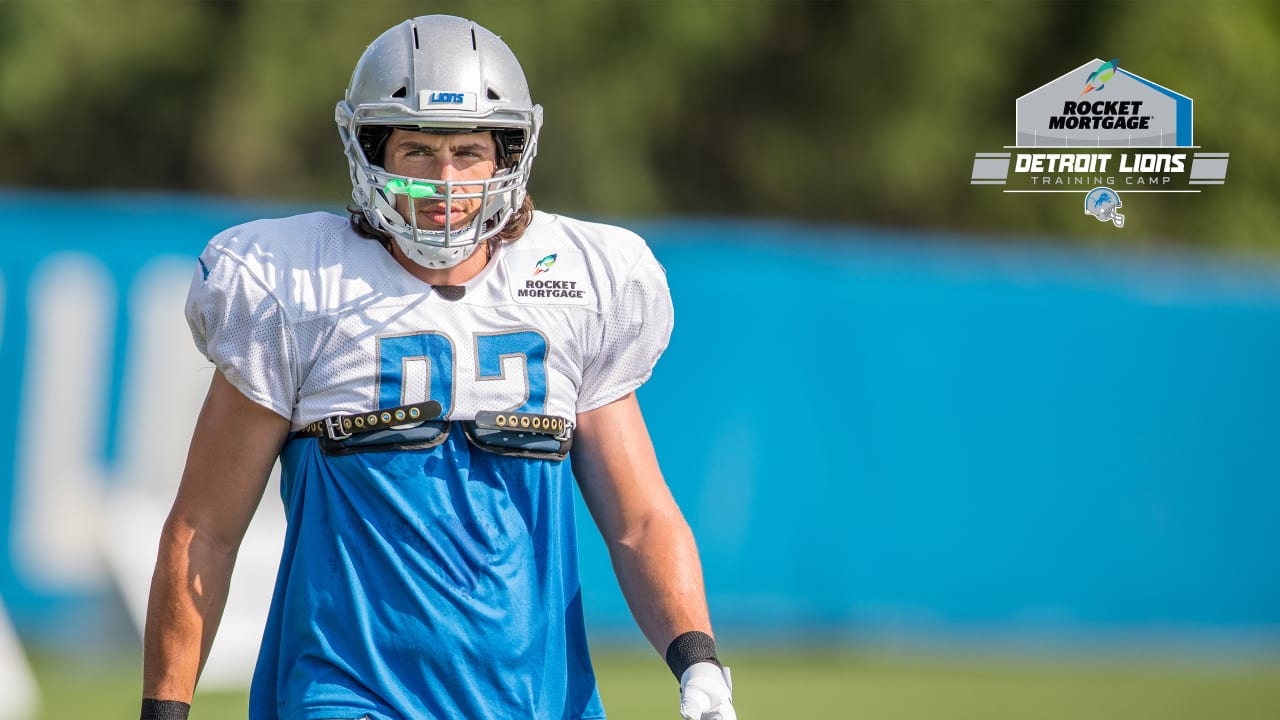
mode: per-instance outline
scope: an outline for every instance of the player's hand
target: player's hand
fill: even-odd
[[[685,720],[738,720],[732,702],[732,682],[729,668],[721,668],[710,662],[699,662],[689,667],[681,677],[681,692],[680,713]]]

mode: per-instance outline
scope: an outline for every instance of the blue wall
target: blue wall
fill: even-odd
[[[975,630],[1002,634],[1137,631],[1243,634],[1280,626],[1280,273],[1196,256],[1141,255],[830,229],[681,224],[643,228],[668,270],[678,313],[672,346],[642,395],[667,476],[700,540],[717,621],[754,627],[797,626],[855,638]],[[587,599],[622,623],[622,606],[589,592]]]
[[[713,609],[719,625],[772,633],[808,632],[853,639],[890,634],[1172,631],[1230,635],[1273,632],[1280,627],[1280,378],[1280,266],[1255,267],[1206,256],[1054,249],[1048,245],[835,228],[708,222],[636,223],[668,271],[678,314],[672,345],[640,396],[669,482],[699,538]],[[187,198],[8,194],[0,194],[4,307],[0,355],[0,403],[17,408],[27,372],[27,279],[49,258],[72,249],[92,253],[114,274],[122,308],[134,273],[157,255],[192,258],[212,232],[242,219],[291,211]],[[61,613],[114,601],[112,591],[61,593],[27,586],[8,545],[0,561],[0,594],[21,631],[57,622]],[[586,527],[584,600],[594,628],[634,633],[601,546]],[[110,406],[104,409],[103,463],[111,465],[129,323],[117,321]],[[12,422],[0,438],[0,537],[12,537],[15,439]]]

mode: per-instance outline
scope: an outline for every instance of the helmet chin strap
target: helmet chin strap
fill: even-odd
[[[452,213],[451,204],[451,189],[446,183],[445,192],[446,224],[444,230],[445,242],[443,246],[420,242],[418,239],[425,233],[439,231],[425,231],[420,229],[416,220],[417,213],[414,195],[407,195],[409,207],[410,223],[413,233],[413,239],[406,241],[396,234],[396,240],[404,254],[417,264],[428,269],[446,269],[456,266],[471,256],[479,246],[479,242],[458,246],[452,245],[451,240],[454,235],[465,235],[468,231],[478,236],[478,230],[473,228],[481,221],[478,214],[467,226],[456,233],[452,232],[449,220]]]
[[[416,264],[425,268],[434,270],[451,268],[463,262],[475,252],[479,244],[449,247],[433,246],[421,243],[417,243],[397,235],[394,239],[403,254]]]

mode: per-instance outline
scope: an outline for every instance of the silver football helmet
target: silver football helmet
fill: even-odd
[[[525,75],[514,54],[498,36],[471,21],[447,15],[431,15],[410,19],[384,32],[364,52],[356,66],[344,99],[337,104],[335,118],[350,168],[353,200],[373,226],[389,233],[406,255],[422,266],[434,269],[453,267],[471,255],[479,245],[498,233],[523,203],[542,121],[542,107],[532,103]],[[392,127],[442,133],[493,132],[497,147],[498,169],[492,179],[451,181],[393,175],[382,167],[381,153]],[[465,228],[446,227],[438,231],[419,228],[415,201],[428,198],[443,202],[446,209],[454,199],[479,199],[480,214]],[[396,208],[396,195],[408,196],[408,220]]]
[[[1123,205],[1118,192],[1109,187],[1100,186],[1093,189],[1087,193],[1084,204],[1084,211],[1086,215],[1091,215],[1101,222],[1110,222],[1119,228],[1124,227],[1125,217],[1118,211]]]

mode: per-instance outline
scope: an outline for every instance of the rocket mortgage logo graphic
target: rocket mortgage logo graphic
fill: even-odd
[[[551,254],[544,257],[536,263],[534,273],[535,276],[548,271],[553,267],[556,261],[557,254]]]
[[[1005,193],[1073,193],[1085,216],[1120,228],[1125,226],[1125,215],[1119,211],[1132,193],[1200,193],[1208,186],[1225,184],[1229,152],[1203,152],[1193,141],[1193,100],[1122,68],[1119,59],[1094,59],[1015,100],[1015,145],[1005,147],[1005,152],[976,152],[970,184],[1002,186]]]

